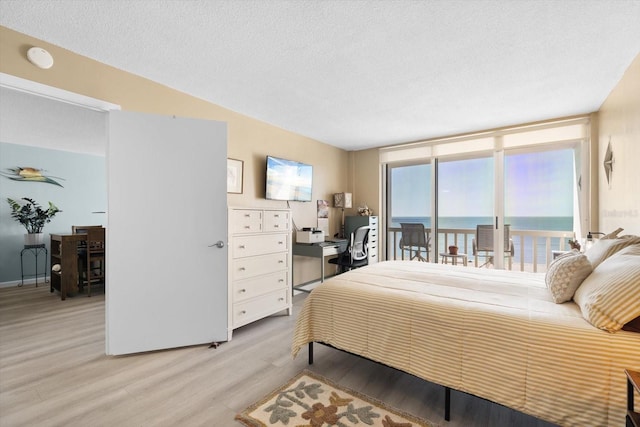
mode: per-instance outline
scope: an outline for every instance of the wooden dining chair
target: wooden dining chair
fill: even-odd
[[[98,228],[92,227],[87,229],[86,252],[86,265],[85,280],[84,284],[86,284],[88,289],[87,296],[91,297],[91,284],[104,283],[105,281],[106,259],[105,254],[106,250],[105,239],[105,228],[102,227]]]

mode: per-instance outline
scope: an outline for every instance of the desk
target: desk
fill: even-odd
[[[444,264],[448,264],[448,259],[450,258],[452,259],[452,263],[453,265],[457,265],[457,260],[458,258],[462,258],[463,264],[466,267],[468,263],[468,259],[467,254],[463,253],[459,253],[454,255],[446,252],[442,252],[444,253],[440,253],[440,255],[442,259],[442,263]]]
[[[346,240],[332,241],[324,241],[326,242],[308,244],[304,243],[295,243],[293,246],[293,255],[319,258],[320,262],[321,272],[320,282],[324,282],[325,276],[325,258],[329,256],[334,256],[343,252],[347,249],[348,241]],[[310,292],[303,289],[298,289],[293,285],[293,289],[305,292]],[[307,284],[297,285],[298,286],[303,286]]]

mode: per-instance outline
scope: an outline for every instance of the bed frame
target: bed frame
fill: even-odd
[[[445,395],[444,408],[444,417],[445,421],[450,421],[450,411],[451,391],[451,387],[444,386]],[[385,366],[400,372],[407,373],[405,372],[380,362],[374,361],[363,356],[344,350],[338,348],[329,344],[321,342],[317,343],[343,352],[348,354],[353,355],[366,360],[371,361],[380,365]],[[313,366],[314,358],[314,342],[308,342],[308,364]],[[414,377],[418,378],[423,380],[415,375]]]

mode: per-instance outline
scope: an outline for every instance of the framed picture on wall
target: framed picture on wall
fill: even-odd
[[[239,194],[243,193],[243,161],[235,159],[227,158],[227,193],[235,193]]]

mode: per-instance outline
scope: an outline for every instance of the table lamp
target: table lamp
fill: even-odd
[[[340,229],[339,238],[345,238],[345,231],[344,208],[352,208],[352,193],[334,193],[334,207],[341,208],[342,210],[341,228]]]

